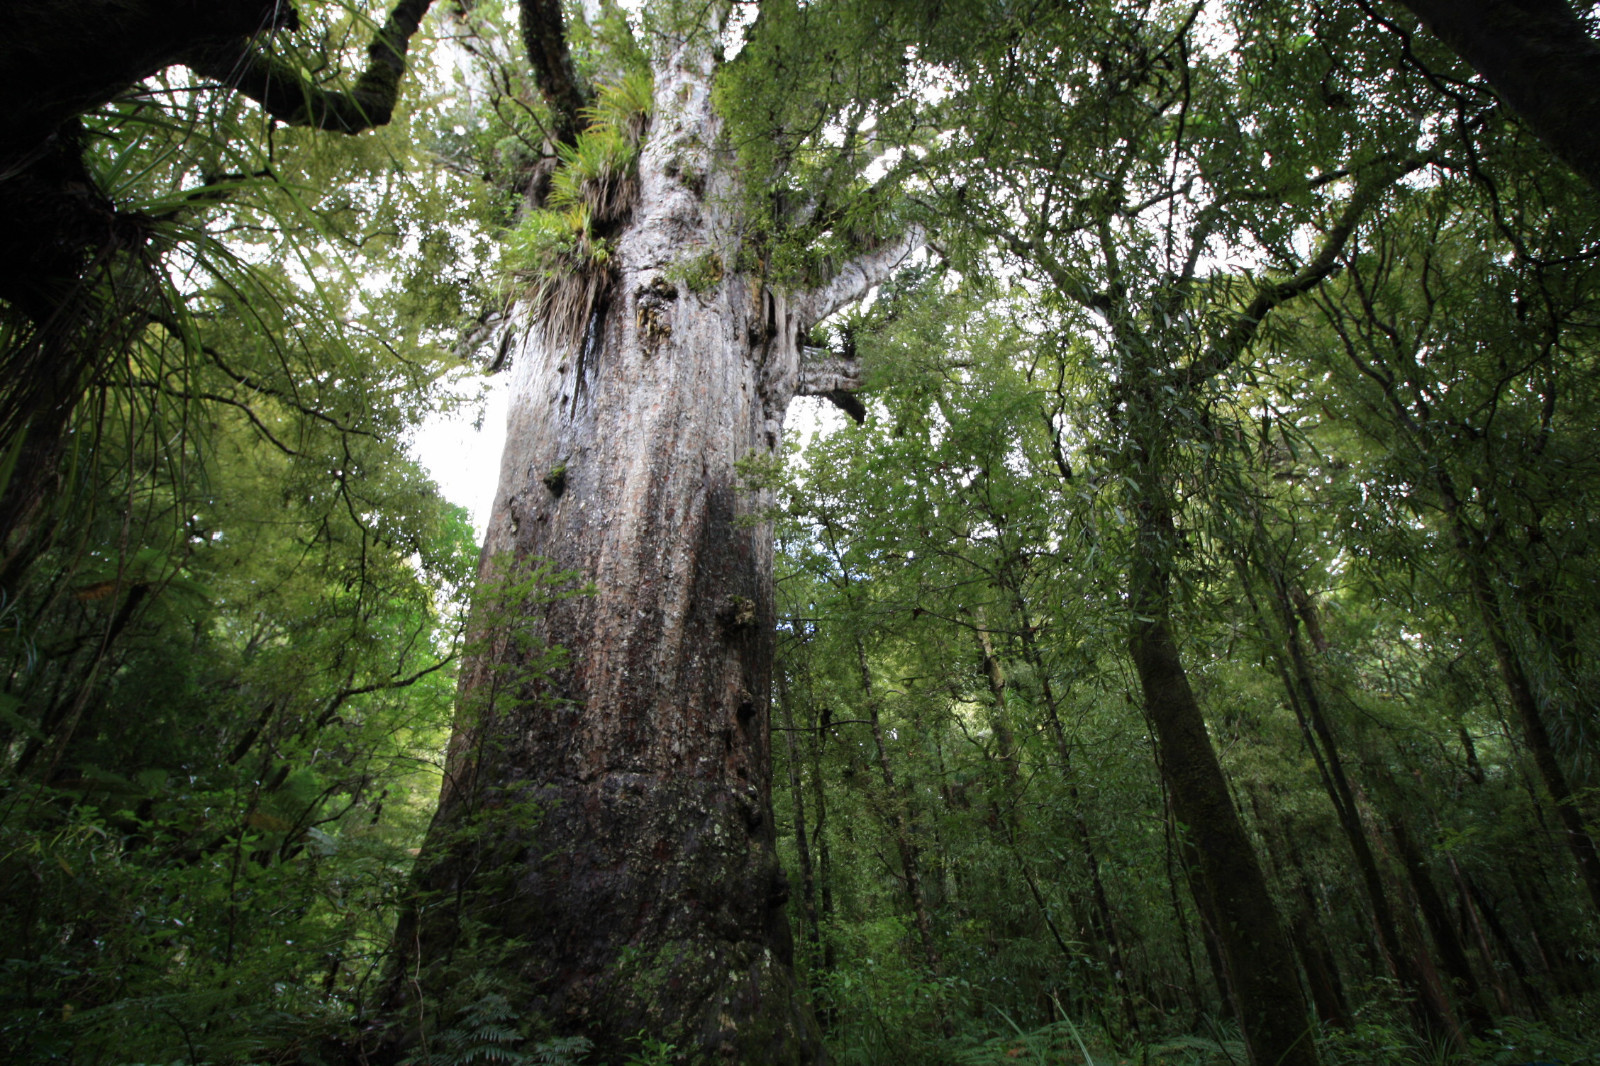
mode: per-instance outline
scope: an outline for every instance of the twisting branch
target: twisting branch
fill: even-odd
[[[195,49],[233,43],[236,48],[253,35],[295,28],[299,21],[293,5],[272,0],[106,0],[4,0],[4,32],[0,32],[0,180],[5,180],[16,167],[25,167],[62,124],[110,101],[133,85],[179,61]]]
[[[145,379],[133,379],[128,383],[135,387],[154,390],[185,402],[206,401],[234,407],[240,410],[261,435],[273,446],[286,455],[297,458],[302,454],[279,439],[247,403],[234,398],[211,392],[199,392],[176,389],[159,382]]]
[[[389,680],[351,688],[342,688],[326,705],[318,716],[312,728],[319,729],[326,727],[343,704],[353,697],[380,691],[387,691],[405,688],[446,667],[456,659],[457,653],[453,651],[439,660],[405,677],[398,677],[398,668]]]
[[[926,233],[920,226],[912,225],[903,235],[873,249],[848,262],[826,283],[793,296],[790,305],[799,321],[809,326],[819,322],[846,305],[865,296],[872,287],[884,281],[926,243]]]
[[[1331,275],[1346,244],[1364,215],[1394,182],[1428,164],[1428,157],[1416,155],[1382,167],[1377,175],[1358,185],[1315,255],[1296,273],[1286,280],[1261,284],[1248,306],[1234,315],[1220,337],[1200,356],[1177,372],[1183,389],[1193,388],[1219,373],[1235,361],[1254,339],[1267,315],[1280,305],[1313,289]]]
[[[519,0],[521,28],[524,45],[538,87],[554,117],[556,139],[561,143],[572,143],[578,134],[581,109],[589,102],[591,92],[578,73],[567,43],[565,22],[560,0]]]
[[[218,44],[201,47],[184,57],[184,62],[201,75],[220,81],[260,104],[267,113],[289,125],[311,127],[326,131],[353,134],[387,124],[392,118],[406,64],[406,50],[432,0],[399,0],[368,47],[368,65],[350,91],[327,90],[313,84],[296,64],[280,56],[259,50],[255,42]]]
[[[265,395],[309,418],[316,419],[331,426],[340,434],[372,437],[372,432],[343,422],[331,415],[300,400],[298,393],[285,391],[232,368],[217,349],[204,343],[197,343],[196,348],[203,354],[225,375],[237,384],[253,392]],[[177,319],[165,314],[148,315],[150,321],[161,326],[174,338],[185,338],[189,333]],[[223,400],[228,404],[235,401]]]

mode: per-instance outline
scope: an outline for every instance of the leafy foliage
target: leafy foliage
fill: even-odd
[[[573,144],[558,146],[558,160],[542,207],[526,211],[506,236],[501,269],[528,287],[526,294],[551,346],[576,350],[610,284],[612,247],[608,235],[627,217],[637,196],[637,161],[640,143],[653,108],[652,81],[648,69],[628,71],[618,82],[600,85],[596,104],[585,112],[589,123]]]
[[[774,490],[780,609],[774,808],[804,983],[840,1063],[1236,1063],[1248,1055],[1194,830],[1178,816],[1133,645],[1144,625],[1165,623],[1316,1017],[1324,1063],[1592,1062],[1597,914],[1579,839],[1594,834],[1596,734],[1596,213],[1592,193],[1546,153],[1455,56],[1386,6],[1367,5],[830,1],[757,4],[716,90],[750,203],[737,261],[708,253],[671,264],[666,279],[701,293],[737,270],[779,287],[809,287],[915,220],[933,233],[930,260],[812,335],[866,366],[868,418],[815,432],[794,463],[746,462],[751,490]],[[413,866],[433,806],[475,552],[470,530],[405,453],[405,432],[442,403],[457,330],[523,299],[555,344],[578,349],[608,288],[657,107],[646,53],[683,28],[662,10],[571,23],[575,66],[598,88],[575,141],[559,146],[508,5],[462,5],[446,25],[466,55],[454,100],[410,101],[383,134],[345,143],[275,126],[176,67],[82,117],[85,168],[121,225],[47,328],[21,305],[0,307],[0,538],[0,1039],[16,1061],[328,1062],[380,1015],[390,932],[409,907],[459,905],[449,996],[425,1005],[410,1063],[582,1063],[588,1041],[555,1037],[487,967],[541,946],[490,941],[469,904],[425,891]],[[583,580],[536,569],[480,589],[475,626],[497,675],[459,721],[490,728],[501,700],[541,699],[543,673],[567,664],[515,623],[516,613]],[[339,5],[304,5],[301,74],[315,81],[351,57],[370,20]],[[467,824],[461,839],[433,842],[493,868],[518,846]],[[670,1063],[693,1053],[644,1032],[631,1061]],[[544,812],[500,795],[525,827]],[[566,467],[536,473],[559,494]]]

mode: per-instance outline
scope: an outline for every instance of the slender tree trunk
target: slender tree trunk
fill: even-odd
[[[1222,1012],[1237,1022],[1240,1014],[1237,997],[1216,929],[1217,923],[1215,905],[1201,869],[1199,855],[1194,842],[1180,829],[1169,792],[1164,794],[1165,819],[1169,836],[1176,839],[1182,869],[1201,925],[1202,941]]]
[[[1298,594],[1274,568],[1267,573],[1287,654],[1287,665],[1280,660],[1280,676],[1290,705],[1360,873],[1372,923],[1385,966],[1406,992],[1412,1013],[1422,1030],[1443,1036],[1455,1030],[1447,1012],[1429,992],[1423,974],[1424,962],[1413,958],[1401,943],[1398,923],[1360,811],[1312,666],[1300,634],[1302,622],[1319,652],[1328,648],[1309,598]],[[1248,575],[1241,566],[1241,577],[1258,618],[1265,624],[1266,616],[1255,603]]]
[[[1522,735],[1545,787],[1549,793],[1566,840],[1595,912],[1600,912],[1600,854],[1586,827],[1582,812],[1556,752],[1525,665],[1513,646],[1510,632],[1481,544],[1467,523],[1450,479],[1441,470],[1437,476],[1458,555],[1467,572],[1471,594],[1491,647],[1500,674],[1520,724]]]
[[[1170,620],[1170,557],[1177,539],[1170,504],[1157,485],[1143,486],[1137,500],[1139,541],[1128,580],[1133,617],[1129,650],[1142,685],[1146,715],[1158,734],[1160,771],[1168,783],[1175,815],[1197,851],[1201,877],[1211,898],[1217,935],[1238,1004],[1241,1027],[1254,1066],[1314,1066],[1319,1060],[1312,1038],[1307,1005],[1297,979],[1293,956],[1257,858],[1233,805],[1224,776],[1179,655]],[[1159,476],[1142,470],[1146,479]]]
[[[1519,987],[1530,1010],[1536,1018],[1545,1016],[1548,1009],[1547,1001],[1542,991],[1531,981],[1527,966],[1519,949],[1499,918],[1498,910],[1473,878],[1468,875],[1462,875],[1466,887],[1480,914],[1500,945],[1518,981]]]
[[[1030,613],[1019,584],[1008,566],[1003,572],[1002,584],[1010,596],[1015,614],[1023,660],[1033,671],[1039,682],[1047,728],[1057,750],[1061,774],[1066,784],[1074,829],[1090,880],[1095,923],[1092,928],[1104,942],[1104,963],[1110,971],[1121,1002],[1125,1021],[1131,1031],[1137,1035],[1139,1028],[1131,989],[1128,984],[1122,928],[1111,905],[1098,855],[1077,784],[1071,750],[1062,721],[1060,703],[1048,666],[1029,619]],[[993,672],[1000,669],[988,632],[980,630],[987,667]]]
[[[829,934],[835,916],[831,852],[825,830],[828,810],[826,788],[822,770],[822,747],[828,733],[825,713],[817,724],[811,736],[811,766],[816,816],[813,831],[813,839],[817,860],[817,870],[819,882],[819,933],[822,943],[821,970],[831,974],[836,964],[834,938]],[[830,1021],[830,1014],[826,1012],[821,1016],[825,1024]]]
[[[1497,1012],[1502,1015],[1511,1015],[1514,1009],[1509,991],[1502,978],[1478,908],[1459,865],[1453,856],[1448,856],[1447,861],[1457,892],[1464,924],[1470,931],[1482,961],[1482,967],[1494,996]]]
[[[1193,955],[1191,934],[1188,920],[1179,896],[1175,858],[1174,833],[1171,816],[1164,810],[1163,824],[1164,852],[1169,901],[1183,948],[1183,954],[1187,975],[1187,990],[1193,1015],[1192,1025],[1198,1027],[1204,1012]],[[1227,994],[1226,988],[1222,986],[1218,972],[1219,993],[1226,1004]]]
[[[820,929],[816,904],[816,885],[811,853],[806,826],[806,809],[799,754],[789,689],[781,670],[777,676],[778,702],[782,710],[783,725],[796,847],[801,875],[801,909],[805,927],[803,933],[810,945],[813,959],[820,955]]]
[[[1422,906],[1409,889],[1409,880],[1395,884],[1396,894],[1401,904],[1397,911],[1402,941],[1414,945],[1413,953],[1420,981],[1418,994],[1430,1003],[1432,1012],[1442,1020],[1443,1028],[1434,1031],[1451,1042],[1457,1051],[1465,1054],[1467,1050],[1461,1026],[1455,1012],[1450,993],[1427,946],[1426,936],[1416,920]],[[1381,860],[1392,865],[1405,865],[1391,856],[1382,835],[1374,833],[1373,842]]]
[[[1269,860],[1277,870],[1279,883],[1289,883],[1295,905],[1289,926],[1289,934],[1302,965],[1319,1019],[1325,1024],[1349,1029],[1350,1017],[1332,954],[1317,919],[1315,903],[1311,895],[1298,851],[1293,844],[1294,830],[1287,817],[1271,818],[1256,789],[1250,788],[1248,792],[1251,809],[1266,847]]]
[[[1522,907],[1529,933],[1544,972],[1559,996],[1579,996],[1588,990],[1592,983],[1585,961],[1578,956],[1569,929],[1562,929],[1563,923],[1552,914],[1548,901],[1538,882],[1543,882],[1546,889],[1551,887],[1546,871],[1540,866],[1533,867],[1538,877],[1530,876],[1526,866],[1512,880],[1514,890]]]
[[[932,974],[942,974],[943,962],[935,941],[922,878],[921,848],[916,840],[903,789],[897,782],[887,751],[878,703],[863,642],[857,636],[856,641],[857,663],[874,744],[874,752],[885,794],[885,817],[901,861],[904,888],[927,966]]]
[[[1116,990],[1126,1031],[1138,1038],[1140,1027],[1126,969],[1119,927],[1112,912],[1100,868],[1072,772],[1069,749],[1062,731],[1052,688],[1029,634],[1023,648],[1044,687],[1048,718],[1052,722],[1072,808],[1072,817],[1091,883],[1094,919],[1090,928],[1095,946]],[[993,725],[1009,785],[1015,793],[1019,785],[1020,763],[1013,732],[1009,724],[1005,672],[980,613],[976,633],[993,702]],[[1031,892],[1058,945],[1069,958],[1074,956],[1058,933],[1023,857],[1018,853],[1018,860]],[[1011,817],[1006,827],[1016,851],[1017,818]],[[1025,631],[1028,626],[1025,611],[1018,621]]]
[[[1480,1035],[1488,1030],[1490,1021],[1480,1002],[1477,984],[1464,950],[1450,921],[1447,907],[1427,867],[1427,862],[1402,817],[1392,810],[1387,820],[1403,865],[1451,986],[1454,1004],[1458,1006],[1471,1029]]]
[[[1322,970],[1325,991],[1328,1001],[1323,1019],[1329,1024],[1348,1029],[1351,1025],[1352,1016],[1344,984],[1334,951],[1320,916],[1323,912],[1318,894],[1313,891],[1309,873],[1305,868],[1298,848],[1291,835],[1287,842],[1289,860],[1299,879],[1299,890],[1303,904],[1302,914],[1308,933],[1308,938],[1317,957],[1316,965]]]
[[[1516,650],[1493,567],[1497,535],[1494,524],[1484,531],[1474,527],[1464,509],[1452,474],[1435,458],[1430,470],[1448,526],[1453,548],[1466,576],[1468,590],[1495,659],[1498,670],[1518,720],[1522,738],[1534,760],[1537,771],[1556,808],[1568,849],[1573,857],[1593,908],[1600,913],[1600,854],[1584,823],[1583,817],[1551,739],[1539,701],[1522,656]],[[1429,424],[1414,418],[1391,380],[1376,379],[1384,390],[1399,423],[1425,456],[1437,457]],[[1502,15],[1518,5],[1496,2],[1478,6],[1495,9]],[[1560,1],[1543,7],[1566,9]],[[1589,46],[1600,56],[1592,41]]]

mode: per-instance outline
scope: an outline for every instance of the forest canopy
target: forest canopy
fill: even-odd
[[[748,0],[298,0],[15,0],[0,7],[0,1049],[15,1063],[598,1063],[1573,1064],[1600,1059],[1600,701],[1595,505],[1600,486],[1600,14],[1568,1]],[[495,509],[478,532],[417,462],[413,435],[427,418],[470,417],[477,385],[497,375],[512,397]]]

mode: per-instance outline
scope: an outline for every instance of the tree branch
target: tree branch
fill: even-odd
[[[316,719],[312,728],[319,729],[326,727],[342,705],[352,697],[383,691],[395,690],[411,686],[423,678],[443,669],[455,660],[457,653],[452,651],[449,655],[405,677],[351,688],[342,688],[326,705]]]
[[[295,7],[277,0],[77,0],[71,4],[55,0],[9,0],[4,5],[5,32],[0,33],[0,179],[29,159],[65,121],[109,102],[132,85],[180,61],[196,48],[241,42],[255,35],[298,26]]]
[[[796,395],[817,396],[827,399],[847,414],[858,424],[864,421],[867,409],[854,394],[861,386],[860,367],[854,360],[835,357],[804,359],[800,364]],[[803,349],[806,355],[815,349]]]
[[[863,297],[872,287],[882,283],[926,243],[926,233],[920,226],[912,225],[903,235],[864,253],[844,265],[830,280],[819,286],[795,295],[790,302],[799,321],[810,327],[845,306]]]
[[[1357,187],[1314,256],[1296,273],[1286,280],[1261,284],[1247,307],[1233,316],[1226,329],[1205,353],[1177,372],[1181,389],[1188,390],[1213,377],[1235,361],[1254,339],[1267,315],[1278,306],[1313,289],[1333,273],[1341,253],[1364,215],[1393,183],[1427,164],[1427,156],[1412,156],[1382,167],[1376,176]]]
[[[519,0],[521,30],[525,49],[539,89],[554,116],[557,142],[570,144],[577,138],[581,110],[589,101],[591,92],[578,73],[567,43],[565,23],[560,0]]]
[[[201,75],[219,81],[257,102],[267,113],[289,125],[352,134],[387,124],[391,120],[405,69],[407,48],[432,0],[399,0],[367,48],[368,64],[350,91],[326,90],[312,83],[299,66],[284,58],[258,49],[254,44],[215,44],[195,49],[182,60]]]
[[[1478,72],[1513,111],[1523,118],[1557,156],[1595,187],[1600,189],[1600,92],[1600,42],[1592,37],[1566,0],[1401,0],[1432,32]]]

